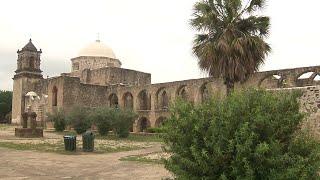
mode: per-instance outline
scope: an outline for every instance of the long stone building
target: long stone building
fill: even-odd
[[[151,74],[128,69],[121,68],[121,61],[117,59],[112,49],[107,46],[98,40],[89,45],[80,51],[77,57],[71,59],[72,70],[68,73],[63,73],[59,76],[50,78],[43,78],[42,72],[40,67],[41,61],[40,57],[42,52],[35,47],[31,40],[20,50],[18,50],[17,69],[14,76],[13,92],[12,123],[21,124],[21,113],[30,108],[37,113],[37,122],[46,123],[46,112],[51,113],[57,111],[60,107],[67,111],[76,105],[91,107],[106,106],[110,107],[127,108],[134,110],[139,116],[133,125],[133,130],[137,132],[142,131],[149,127],[158,127],[169,115],[168,108],[169,104],[179,97],[197,104],[207,99],[213,94],[224,94],[226,87],[221,79],[207,78],[195,79],[155,84],[151,84]],[[270,89],[303,87],[308,95],[307,99],[308,105],[316,108],[320,108],[319,89],[317,87],[320,83],[320,66],[307,67],[261,72],[254,73],[244,84],[236,84],[235,88],[250,87],[260,87]],[[312,88],[308,86],[316,86]]]

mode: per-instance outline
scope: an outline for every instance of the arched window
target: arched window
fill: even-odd
[[[131,93],[129,92],[128,92],[124,94],[123,99],[124,104],[124,108],[129,109],[133,109],[133,97]]]
[[[184,85],[182,86],[180,86],[177,91],[177,96],[181,98],[182,98],[182,99],[187,101],[189,98],[188,99],[188,94],[186,88],[186,86]]]
[[[113,93],[113,95],[112,93],[109,97],[109,106],[112,108],[118,108],[118,99],[117,95]]]
[[[160,109],[168,109],[169,103],[169,97],[167,92],[164,87],[160,88],[159,88],[156,93],[156,98],[155,96],[156,100],[156,107],[155,105],[156,109],[162,110]]]
[[[30,69],[34,69],[34,60],[35,59],[31,58],[29,60],[29,67]]]
[[[169,102],[167,101],[169,101],[168,96],[166,92],[167,91],[163,91],[161,97],[161,109],[168,109]]]
[[[57,101],[58,95],[58,90],[56,86],[54,86],[52,92],[52,106],[57,106],[57,105],[58,99]]]

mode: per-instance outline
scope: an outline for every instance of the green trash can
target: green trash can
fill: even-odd
[[[94,136],[93,132],[89,131],[85,131],[87,132],[83,133],[82,137],[83,143],[83,151],[86,152],[93,152],[94,150],[94,142],[95,134]]]
[[[76,151],[76,136],[64,136],[64,140],[65,150],[68,151]]]

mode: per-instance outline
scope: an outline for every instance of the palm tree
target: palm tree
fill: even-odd
[[[197,34],[194,40],[193,48],[193,52],[198,58],[198,62],[200,69],[206,72],[211,76],[217,78],[223,78],[225,84],[227,88],[227,93],[228,95],[233,91],[235,82],[243,82],[247,80],[250,75],[257,71],[260,65],[264,63],[264,59],[271,49],[269,45],[263,39],[268,36],[270,24],[269,17],[257,15],[256,11],[263,8],[266,0],[202,0],[194,5],[194,10],[193,17],[191,20],[191,26],[195,28],[201,34]]]

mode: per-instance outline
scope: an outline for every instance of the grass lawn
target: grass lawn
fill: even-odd
[[[137,134],[130,134],[129,137],[125,138],[120,138],[114,135],[112,132],[110,133],[106,136],[101,136],[97,133],[99,132],[94,132],[95,136],[96,139],[107,140],[119,140],[126,141],[143,142],[163,142],[163,141],[160,134],[149,135]],[[61,132],[49,131],[51,132],[62,136],[67,135],[77,135],[76,133],[76,132],[71,130],[69,131],[65,131]],[[80,135],[78,135],[78,136],[82,136]]]
[[[138,142],[163,142],[161,135],[153,134],[155,135],[146,135],[134,134],[130,134],[129,137],[125,138],[120,138],[112,134],[108,134],[110,135],[104,136],[97,135],[96,138],[98,139],[115,140],[133,141]]]
[[[160,152],[155,152],[157,153],[144,154],[140,155],[136,155],[128,156],[120,158],[121,161],[131,161],[144,163],[148,163],[163,164],[164,162],[163,156],[162,158],[160,154]]]
[[[19,150],[29,150],[43,152],[50,152],[64,154],[82,154],[82,144],[81,135],[77,135],[77,152],[66,152],[64,149],[63,135],[76,135],[75,131],[56,132],[52,130],[45,130],[44,134],[44,138],[17,138],[13,136],[7,135],[14,133],[12,126],[3,124],[5,125],[0,125],[0,130],[5,134],[2,139],[0,135],[0,147],[1,147]],[[152,147],[156,144],[163,142],[159,135],[150,135],[146,136],[137,134],[130,134],[128,138],[119,138],[111,133],[107,136],[100,136],[97,132],[93,132],[96,134],[95,141],[94,153],[108,153],[134,150]]]
[[[11,127],[14,127],[8,124],[0,124],[0,130],[6,130]]]
[[[30,150],[44,152],[49,152],[63,154],[81,154],[82,152],[82,142],[78,140],[77,141],[77,151],[75,152],[68,152],[64,150],[64,144],[62,140],[61,140],[54,142],[49,142],[45,140],[38,141],[32,142],[32,140],[27,142],[21,141],[0,141],[0,147],[1,147],[18,150]],[[95,151],[92,153],[109,153],[127,151],[135,150],[144,148],[148,147],[148,146],[132,144],[121,144],[121,142],[111,144],[107,142],[105,143],[101,142],[97,143],[95,141]]]

